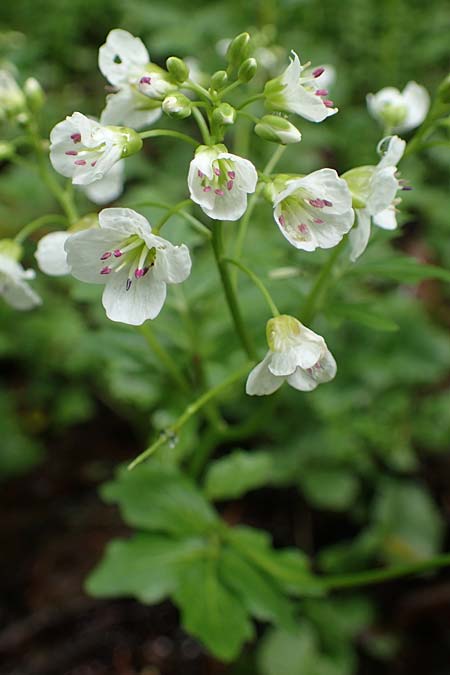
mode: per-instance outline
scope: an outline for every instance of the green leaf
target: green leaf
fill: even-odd
[[[166,532],[175,536],[202,534],[215,528],[218,522],[217,515],[193,483],[172,467],[165,467],[155,463],[141,465],[132,471],[122,470],[116,480],[102,487],[102,496],[106,501],[118,503],[125,521],[130,525],[142,529]]]
[[[300,485],[305,496],[311,503],[319,508],[338,510],[344,510],[350,507],[353,503],[356,497],[359,487],[359,483],[357,478],[351,470],[338,467],[328,467],[321,468],[312,466],[308,466],[300,476]]]
[[[413,258],[405,256],[394,256],[389,258],[382,260],[368,262],[363,260],[361,264],[356,265],[350,270],[350,274],[361,276],[371,275],[407,283],[415,283],[426,279],[435,278],[446,282],[450,282],[450,271],[433,265],[422,263]]]
[[[354,304],[332,303],[327,310],[328,314],[343,318],[376,330],[392,332],[399,329],[398,324],[384,314],[380,314],[368,309],[368,304]]]
[[[223,499],[236,498],[244,494],[248,491],[266,484],[270,480],[273,464],[273,458],[269,453],[263,452],[250,453],[242,451],[236,451],[210,464],[205,481],[205,493],[209,499]]]
[[[280,589],[269,576],[260,571],[237,552],[228,547],[223,550],[219,564],[220,575],[226,585],[234,591],[249,612],[256,618],[261,620],[272,621],[284,627],[291,627],[295,625],[292,606]]]
[[[156,603],[172,593],[177,588],[180,572],[188,562],[204,554],[206,545],[204,541],[197,538],[178,540],[155,534],[140,533],[128,540],[114,540],[108,545],[102,560],[87,579],[86,588],[91,595],[98,597],[133,596],[146,603]]]
[[[186,630],[200,639],[215,656],[224,661],[230,661],[237,657],[244,643],[253,637],[253,626],[246,610],[241,602],[219,579],[216,561],[212,558],[194,561],[184,567],[178,588],[174,595],[174,600],[182,613],[182,622]]]
[[[316,595],[322,593],[322,587],[319,579],[310,573],[308,567],[308,559],[300,550],[287,548],[279,550],[272,548],[270,536],[258,530],[243,526],[230,529],[228,536],[229,543],[245,558],[265,573],[274,578],[278,585],[293,596]]]

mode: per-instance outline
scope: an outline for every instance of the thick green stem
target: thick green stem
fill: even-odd
[[[235,260],[231,258],[226,257],[221,259],[227,263],[231,264],[237,267],[247,275],[259,289],[267,302],[270,309],[274,317],[279,315],[280,313],[268,290],[260,278],[251,270],[245,265],[239,261]]]
[[[213,229],[212,244],[216,262],[219,272],[228,306],[234,322],[236,330],[245,351],[249,358],[256,362],[256,355],[254,349],[242,318],[237,299],[237,296],[230,279],[227,266],[223,259],[223,242],[222,223],[218,220]]]
[[[187,423],[189,419],[202,409],[209,402],[219,395],[225,389],[248,373],[248,370],[251,364],[247,363],[221,383],[204,393],[192,403],[188,405],[182,415],[178,418],[174,424],[170,425],[166,431],[162,433],[156,441],[130,463],[128,467],[131,470],[144,461],[178,433],[183,426]]]
[[[368,585],[377,584],[382,582],[435,570],[442,567],[450,566],[450,554],[448,553],[433,558],[416,563],[394,566],[382,569],[369,570],[352,574],[331,576],[324,577],[319,580],[327,591]]]
[[[315,314],[319,309],[326,289],[331,280],[331,276],[334,266],[346,244],[346,237],[344,237],[338,245],[334,247],[327,261],[318,275],[305,301],[301,315],[302,321],[307,324],[312,320]]]
[[[16,235],[14,239],[19,245],[31,234],[42,227],[50,225],[53,226],[60,224],[67,228],[67,218],[59,214],[53,215],[44,215],[32,221],[22,228]]]
[[[154,129],[143,132],[139,134],[141,139],[145,139],[157,137],[170,137],[178,139],[183,141],[195,147],[198,147],[198,141],[192,137],[183,133],[174,130],[158,129]]]

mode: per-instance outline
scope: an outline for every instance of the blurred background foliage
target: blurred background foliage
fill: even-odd
[[[314,557],[320,570],[332,573],[355,571],[379,563],[413,562],[434,555],[448,544],[450,401],[449,287],[439,280],[427,281],[393,274],[387,260],[402,253],[447,268],[450,264],[450,152],[435,148],[403,162],[400,169],[415,189],[403,201],[398,232],[375,232],[369,250],[330,290],[328,304],[313,326],[326,340],[338,363],[338,378],[307,396],[285,388],[269,401],[253,400],[228,390],[221,403],[228,421],[254,420],[252,432],[235,444],[222,445],[203,479],[204,493],[226,511],[228,502],[269,487],[274,506],[281,491],[294,488],[301,499],[294,512],[302,524],[271,529],[277,546],[296,543]],[[280,166],[283,171],[306,172],[328,165],[342,172],[356,165],[374,163],[380,131],[365,109],[365,94],[389,85],[401,88],[412,79],[433,91],[449,70],[450,6],[443,0],[367,0],[267,0],[199,2],[127,0],[17,0],[0,6],[0,63],[15,64],[20,83],[28,76],[37,77],[48,94],[47,106],[41,120],[44,136],[57,121],[76,110],[97,116],[103,107],[105,83],[96,65],[98,49],[110,29],[120,26],[143,39],[153,60],[162,65],[169,54],[196,58],[199,68],[210,73],[223,66],[219,41],[249,29],[267,69],[272,73],[283,67],[291,47],[314,64],[332,64],[337,74],[331,93],[341,112],[320,126],[301,121],[303,143],[288,150]],[[45,460],[47,439],[57,439],[64,454],[64,439],[90,420],[100,419],[105,406],[130,425],[129,457],[175,419],[188,401],[184,393],[175,391],[157,357],[149,350],[143,334],[105,319],[98,290],[66,278],[49,279],[39,275],[36,285],[44,300],[43,307],[25,315],[0,305],[0,478],[5,480]],[[257,655],[245,656],[232,672],[277,675],[348,675],[358,672],[352,641],[364,631],[364,648],[376,659],[392,659],[405,636],[392,634],[385,616],[380,619],[387,629],[367,630],[376,615],[376,597],[360,595],[326,601],[307,600],[297,638],[273,628],[266,632]],[[157,337],[192,376],[194,395],[225,378],[241,358],[209,252],[180,218],[173,218],[167,226],[167,237],[188,242],[193,251],[194,272],[183,288],[172,288],[167,307],[152,327]],[[327,253],[308,255],[289,248],[274,227],[269,207],[263,203],[252,219],[244,260],[266,280],[281,310],[300,316],[301,302]],[[191,151],[160,138],[146,145],[145,152],[127,161],[127,190],[120,203],[129,207],[149,199],[180,200],[186,193],[185,177]],[[58,209],[37,177],[23,167],[3,163],[0,167],[0,236],[10,236],[32,219]],[[240,296],[249,328],[263,354],[265,307],[254,288],[240,278]],[[204,440],[202,423],[195,419],[164,454],[190,460]],[[231,139],[261,165],[269,151],[255,138],[238,137]],[[33,267],[34,242],[28,243],[26,262]],[[93,209],[81,193],[78,200],[82,213]],[[279,267],[295,270],[288,279],[280,279]],[[2,138],[11,137],[15,130],[2,126]],[[153,219],[158,212],[142,207],[141,211]],[[90,454],[96,463],[95,437]],[[439,662],[431,673],[444,673]]]

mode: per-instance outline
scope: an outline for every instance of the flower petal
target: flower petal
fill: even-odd
[[[165,242],[165,248],[158,251],[156,256],[155,265],[153,269],[153,277],[157,280],[173,284],[180,283],[186,280],[190,274],[192,265],[188,247],[186,245],[174,246],[168,242]]]
[[[135,37],[125,30],[119,29],[113,29],[108,35],[105,44],[100,47],[99,52],[99,67],[101,72],[108,80],[113,85],[118,86],[126,82],[137,80],[144,67],[149,63],[150,59],[146,47],[140,39]]]
[[[72,235],[65,241],[65,248],[67,255],[67,263],[71,270],[72,275],[81,281],[92,283],[105,284],[107,276],[99,274],[106,264],[100,259],[105,252],[114,250],[123,238],[121,232],[111,229],[106,228],[102,229],[98,228],[83,230]]]
[[[102,205],[113,201],[119,197],[123,191],[125,162],[124,160],[119,160],[101,179],[85,186],[84,191],[87,197],[96,204]]]
[[[100,120],[102,124],[109,125],[123,125],[138,130],[151,125],[162,115],[162,111],[160,103],[157,107],[149,107],[149,99],[144,96],[130,86],[125,84],[118,92],[108,95],[106,99],[106,105],[101,114]]]
[[[364,251],[366,249],[370,236],[370,215],[367,209],[356,209],[357,222],[357,226],[352,229],[349,234],[349,241],[351,249],[350,252],[350,260],[354,263]]]
[[[155,279],[150,271],[143,277],[137,280],[133,279],[131,285],[127,291],[128,270],[124,269],[109,275],[102,298],[102,303],[109,319],[132,325],[140,325],[148,319],[153,319],[160,313],[166,297],[166,284]]]
[[[66,241],[71,234],[63,230],[49,233],[40,239],[35,254],[39,268],[46,274],[53,276],[59,276],[68,274],[70,269],[67,263],[67,255],[64,246]]]
[[[135,234],[145,240],[147,236],[151,234],[151,226],[146,218],[132,209],[116,207],[103,209],[99,214],[99,224],[103,231],[111,230],[121,237],[129,236]],[[153,241],[150,245],[152,247]]]
[[[430,97],[426,89],[422,86],[413,81],[410,81],[402,92],[404,101],[407,108],[407,116],[402,128],[403,131],[408,131],[420,125],[424,120],[428,112],[430,104]]]
[[[278,390],[285,380],[285,377],[277,377],[271,373],[268,367],[272,357],[272,353],[269,351],[263,361],[253,368],[247,379],[246,386],[246,393],[249,395],[268,395]]]

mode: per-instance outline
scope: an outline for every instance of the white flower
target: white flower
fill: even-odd
[[[268,321],[266,330],[269,349],[264,359],[249,374],[246,385],[246,393],[250,395],[265,395],[273,393],[287,380],[288,384],[296,389],[303,391],[312,391],[320,384],[332,380],[336,373],[336,363],[323,338],[306,327],[293,317],[286,315],[281,315]]]
[[[148,319],[154,319],[160,312],[166,298],[166,284],[175,284],[183,281],[190,275],[191,263],[188,249],[185,245],[175,246],[166,240],[152,233],[150,224],[144,217],[131,209],[109,208],[101,211],[99,215],[99,228],[85,230],[74,234],[68,238],[65,244],[68,264],[74,277],[84,282],[105,284],[102,301],[107,315],[111,320],[138,326]]]
[[[25,108],[25,95],[18,85],[16,81],[9,71],[2,69],[0,72],[0,119],[5,116],[14,115],[20,113]]]
[[[256,170],[251,162],[228,152],[224,145],[217,145],[212,147],[200,146],[197,150],[189,168],[188,183],[191,199],[200,206],[205,213],[212,219],[233,221],[239,219],[246,210],[247,202],[247,195],[255,191],[258,178]]]
[[[101,180],[120,159],[136,152],[142,147],[142,141],[134,130],[123,127],[114,127],[104,126],[76,111],[53,128],[50,135],[50,159],[54,169],[64,176],[72,178],[73,185],[87,185],[93,182]]]
[[[83,190],[87,197],[93,202],[100,205],[107,204],[115,200],[122,194],[124,185],[124,174],[125,164],[124,160],[120,160],[105,174],[103,178],[97,181],[83,187]]]
[[[367,166],[355,168],[343,175],[350,188],[355,204],[361,203],[361,208],[356,207],[357,226],[350,232],[349,237],[351,248],[350,258],[353,262],[362,254],[366,247],[370,236],[371,218],[374,224],[384,229],[392,230],[397,228],[396,215],[396,206],[401,200],[395,196],[399,189],[410,189],[397,178],[397,164],[403,155],[406,145],[405,141],[396,136],[392,136],[381,140],[378,146],[378,151],[383,154],[377,166]]]
[[[163,101],[166,96],[178,90],[177,86],[171,82],[167,73],[161,69],[160,72],[156,71],[143,75],[139,81],[139,91],[145,96],[154,100]]]
[[[427,114],[430,103],[430,98],[426,89],[422,86],[411,80],[401,93],[398,89],[391,87],[385,87],[375,94],[368,94],[366,98],[369,112],[384,126],[395,132],[405,132],[419,126],[424,120]]]
[[[35,275],[34,270],[25,270],[17,260],[17,255],[20,255],[20,247],[12,241],[6,240],[0,241],[0,294],[9,305],[18,310],[27,310],[41,304],[41,299],[38,295],[27,283],[28,280],[34,279]]]
[[[305,176],[284,181],[282,189],[276,193],[273,201],[274,209],[274,218],[281,232],[292,245],[299,249],[313,251],[317,248],[330,248],[336,245],[351,228],[354,221],[354,214],[352,208],[352,197],[345,180],[341,179],[334,170],[326,168],[314,172]]]
[[[328,90],[317,85],[317,81],[324,73],[324,67],[316,68],[309,74],[301,75],[305,68],[301,64],[299,58],[293,50],[290,64],[282,75],[267,82],[264,91],[266,101],[269,106],[274,109],[297,114],[312,122],[321,122],[329,116],[335,114],[338,110],[328,96]]]
[[[46,274],[52,276],[61,276],[70,273],[70,268],[67,262],[67,255],[64,247],[66,240],[70,237],[70,232],[66,231],[55,231],[44,236],[39,240],[35,254],[40,270]]]
[[[149,68],[150,60],[147,50],[140,39],[121,29],[114,29],[108,35],[105,44],[100,47],[99,54],[99,67],[102,73],[117,90],[117,93],[110,94],[107,98],[106,106],[101,116],[102,124],[124,125],[137,129],[150,125],[161,116],[161,107],[142,95],[138,88],[139,80]]]

